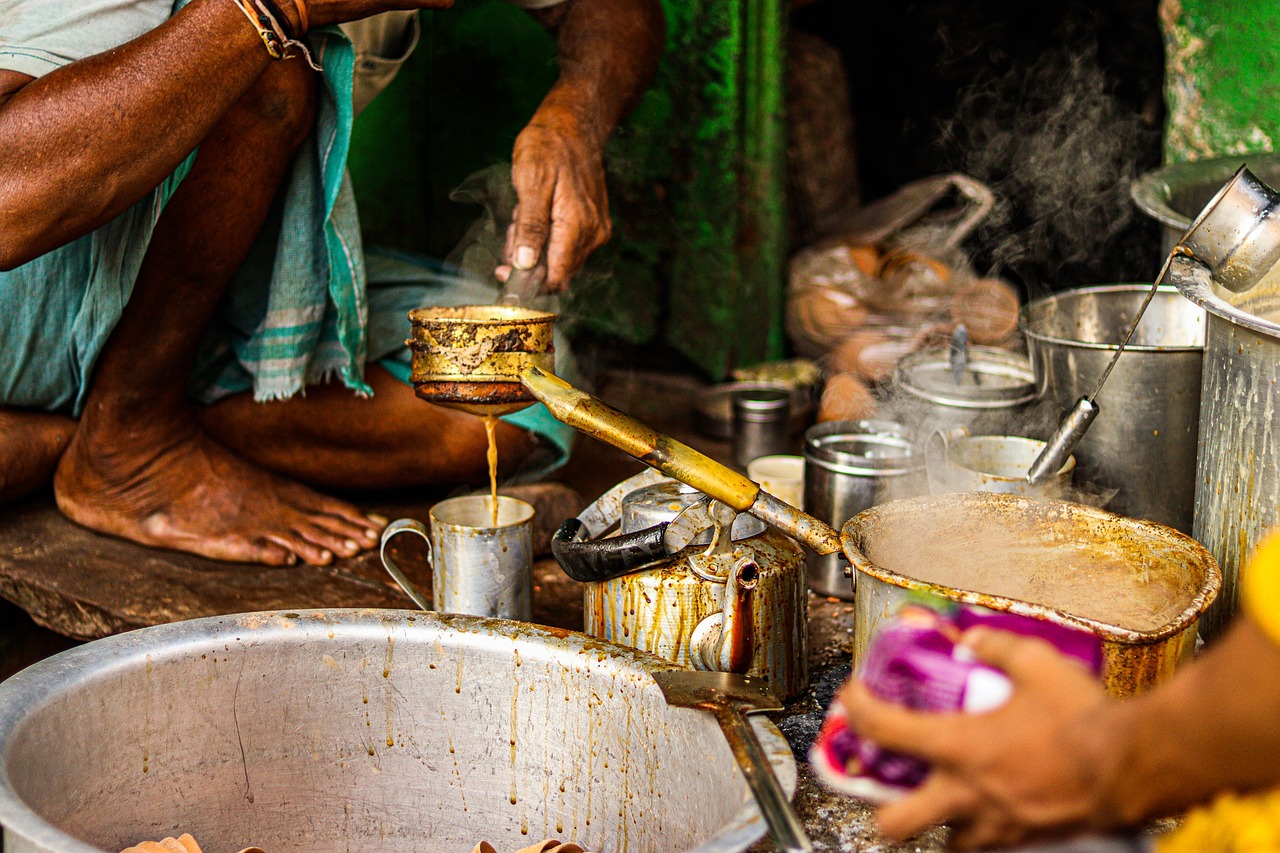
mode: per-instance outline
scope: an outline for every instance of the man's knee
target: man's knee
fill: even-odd
[[[252,125],[258,133],[270,136],[282,145],[293,148],[302,143],[313,127],[316,115],[318,78],[303,59],[295,58],[272,63],[235,106],[238,119]]]

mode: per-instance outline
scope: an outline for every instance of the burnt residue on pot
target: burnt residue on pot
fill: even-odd
[[[446,381],[435,380],[421,383],[416,386],[416,393],[418,397],[429,402],[445,405],[453,403],[480,406],[490,406],[533,402],[520,383],[515,382]]]
[[[528,367],[554,368],[554,314],[509,306],[491,306],[425,307],[409,313],[413,333],[407,343],[412,353],[412,378],[418,396],[427,401],[482,414],[503,414],[529,405],[535,400],[521,384],[520,376]]]
[[[1145,689],[1166,677],[1193,652],[1197,620],[1217,595],[1222,576],[1212,557],[1198,542],[1165,526],[1067,502],[974,492],[912,499],[867,510],[846,523],[843,533],[844,546],[858,574],[855,661],[861,657],[878,622],[894,611],[910,589],[928,591],[954,600],[1069,625],[1103,638],[1105,684],[1115,694],[1126,695]],[[1141,614],[1141,608],[1118,608],[1096,598],[1128,596],[1157,608],[1167,593],[1178,597],[1159,619],[1117,625],[1102,618],[1111,613]],[[984,533],[1000,528],[1025,541],[1020,550],[1003,540],[995,544],[1005,551],[997,561],[982,553]],[[926,555],[917,535],[910,555],[894,544],[907,532],[929,529],[943,548]],[[979,565],[983,571],[967,578],[956,566]],[[1044,556],[1054,553],[1084,560],[1078,567],[1069,559],[1057,562]],[[1100,558],[1089,563],[1091,552]]]

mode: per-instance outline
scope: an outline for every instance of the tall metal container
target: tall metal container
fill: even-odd
[[[1208,548],[1223,569],[1223,593],[1206,617],[1201,632],[1208,638],[1221,633],[1238,608],[1241,566],[1259,540],[1280,522],[1280,321],[1280,275],[1274,269],[1252,292],[1230,295],[1234,304],[1215,294],[1206,274],[1192,265],[1176,262],[1171,268],[1171,279],[1186,298],[1208,311],[1199,425],[1200,441],[1197,455],[1194,536]]]
[[[1103,496],[1115,491],[1105,507],[1120,514],[1159,522],[1190,534],[1195,500],[1195,463],[1200,420],[1201,368],[1204,343],[1204,312],[1178,294],[1174,287],[1160,287],[1097,399],[1101,413],[1076,450],[1076,485],[1095,488]],[[1151,285],[1119,284],[1065,291],[1029,304],[1023,309],[1022,324],[1041,393],[1066,411],[1081,397],[1091,393]]]
[[[912,434],[900,424],[877,420],[827,422],[810,428],[805,435],[805,506],[808,513],[838,528],[847,519],[868,508],[884,502],[928,493],[923,456],[914,446]],[[845,573],[846,564],[839,555],[818,555],[806,550],[808,586],[821,594],[848,599],[853,599],[853,582]]]

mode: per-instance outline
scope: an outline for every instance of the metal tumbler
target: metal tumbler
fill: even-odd
[[[807,512],[839,529],[849,518],[866,509],[883,502],[927,493],[924,459],[916,450],[906,428],[894,422],[861,420],[828,422],[810,428],[805,435],[805,507]],[[853,583],[845,574],[846,564],[836,555],[820,556],[810,552],[806,554],[809,586],[821,594],[847,599],[853,599]]]
[[[737,465],[744,469],[755,459],[765,456],[784,454],[789,450],[791,430],[791,394],[783,390],[762,388],[739,391],[733,396],[734,458]]]

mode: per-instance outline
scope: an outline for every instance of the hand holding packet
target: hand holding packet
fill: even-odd
[[[876,632],[857,677],[878,698],[918,711],[978,713],[993,710],[1006,702],[1013,688],[1008,678],[1000,671],[976,660],[960,639],[968,629],[980,626],[1043,639],[1068,656],[1074,657],[1096,676],[1101,671],[1101,640],[1089,632],[1028,617],[957,604],[944,598],[917,594]],[[837,791],[877,803],[897,799],[921,783],[930,771],[927,763],[916,757],[886,750],[861,737],[849,727],[837,699],[828,709],[826,719],[810,751],[810,760],[821,780]]]

